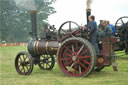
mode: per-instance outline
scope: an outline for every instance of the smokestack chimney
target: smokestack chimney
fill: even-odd
[[[31,12],[31,16],[32,28],[32,34],[31,32],[32,36],[32,39],[36,40],[37,38],[37,28],[36,23],[37,25],[36,20],[36,15],[37,11],[31,11],[30,14]]]
[[[86,9],[86,13],[87,19],[87,25],[89,23],[88,16],[92,15],[91,14],[91,9]]]

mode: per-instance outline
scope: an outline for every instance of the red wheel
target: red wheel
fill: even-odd
[[[91,44],[92,43],[90,43],[86,40],[82,38],[70,38],[66,40],[62,43],[62,44],[57,53],[58,59],[58,64],[59,66],[62,71],[63,72],[67,75],[73,77],[77,77],[86,76],[90,73],[91,73],[92,70],[95,65],[96,57],[94,49]]]

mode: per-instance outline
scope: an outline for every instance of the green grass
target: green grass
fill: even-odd
[[[16,72],[14,64],[15,57],[18,52],[23,51],[27,51],[27,47],[21,46],[18,46],[14,47],[0,47],[0,85],[127,85],[128,83],[128,55],[124,55],[124,52],[116,52],[119,57],[117,58],[118,66],[119,71],[118,72],[114,72],[111,66],[107,67],[106,67],[100,72],[92,72],[88,77],[82,78],[75,78],[69,77],[63,74],[58,67],[57,63],[53,69],[54,70],[48,71],[40,70],[38,66],[36,66],[35,64],[34,69],[31,75],[27,76],[20,75]]]

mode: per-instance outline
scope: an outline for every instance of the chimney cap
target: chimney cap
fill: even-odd
[[[30,13],[37,13],[37,11],[30,11]]]
[[[87,12],[90,12],[92,10],[90,9],[86,9]]]

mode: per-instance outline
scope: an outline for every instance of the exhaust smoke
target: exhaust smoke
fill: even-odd
[[[88,0],[86,1],[87,9],[91,9],[91,6],[92,0]]]

